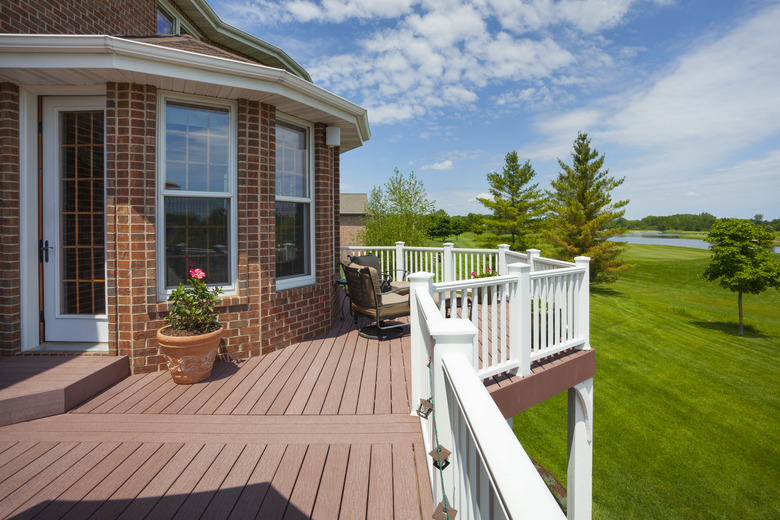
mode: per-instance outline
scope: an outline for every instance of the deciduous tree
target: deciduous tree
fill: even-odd
[[[746,219],[731,219],[724,222],[720,221],[713,224],[707,239],[712,243],[710,260],[702,276],[709,281],[719,280],[721,286],[738,293],[739,335],[743,336],[743,309],[742,305],[743,293],[758,294],[771,287],[780,288],[780,265],[772,259],[770,249],[773,238],[773,233],[766,231],[763,226]]]
[[[431,237],[444,239],[451,234],[451,219],[445,210],[439,209],[436,212],[429,216],[428,233]]]
[[[606,157],[590,147],[590,140],[585,133],[580,132],[573,145],[572,166],[567,165],[559,158],[558,162],[562,170],[557,179],[552,181],[552,190],[547,192],[549,205],[547,237],[556,249],[556,255],[564,259],[570,260],[577,256],[587,256],[591,258],[590,276],[592,282],[600,283],[615,281],[618,273],[630,268],[620,257],[625,248],[623,243],[607,241],[611,237],[621,234],[624,230],[620,228],[607,229],[610,222],[624,215],[629,200],[612,201],[611,192],[623,183],[625,178],[617,179],[609,175],[608,169],[601,170]]]
[[[457,238],[463,233],[467,232],[470,229],[465,219],[461,217],[454,217],[450,219],[451,234]]]
[[[505,164],[501,173],[491,172],[487,174],[492,199],[476,197],[478,201],[493,212],[492,218],[484,221],[485,225],[496,234],[510,233],[511,237],[511,243],[514,249],[524,249],[530,246],[530,237],[539,231],[545,209],[544,195],[538,188],[538,183],[531,184],[536,173],[528,160],[521,167],[516,150],[505,155]]]
[[[408,176],[402,175],[396,167],[393,174],[385,184],[383,189],[375,186],[370,193],[366,206],[365,229],[359,238],[366,245],[380,246],[385,245],[393,245],[398,241],[402,241],[411,246],[426,246],[429,239],[427,228],[427,219],[434,209],[434,201],[429,201],[423,183],[411,172]]]

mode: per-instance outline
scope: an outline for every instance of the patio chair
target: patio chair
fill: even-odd
[[[352,311],[356,323],[359,316],[364,316],[376,323],[359,329],[359,335],[366,338],[382,340],[401,336],[404,332],[401,328],[408,324],[394,320],[410,315],[409,286],[392,288],[386,291],[381,291],[381,279],[376,268],[364,266],[353,262],[348,265],[342,265],[348,288]]]
[[[406,289],[399,292],[402,294],[408,294],[409,290],[409,283],[406,279],[408,275],[408,271],[404,269],[394,269],[395,274],[400,274],[400,280],[394,280],[394,277],[388,272],[382,272],[379,258],[370,253],[365,255],[350,257],[351,262],[362,266],[374,268],[379,275],[380,279],[381,291],[385,292],[397,289]]]

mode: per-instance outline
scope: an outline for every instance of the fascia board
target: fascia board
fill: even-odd
[[[370,130],[365,109],[286,71],[265,66],[212,56],[109,36],[77,35],[0,35],[0,68],[83,69],[111,69],[156,75],[194,81],[205,81],[221,85],[276,94],[317,109],[356,126],[362,143],[370,139]]]

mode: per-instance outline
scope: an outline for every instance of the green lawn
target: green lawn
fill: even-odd
[[[699,278],[710,252],[669,246],[631,246],[624,257],[637,267],[611,286],[591,289],[591,343],[597,352],[597,373],[594,383],[594,434],[593,507],[595,519],[737,519],[780,518],[780,363],[780,290],[744,296],[745,337],[737,336],[736,295]],[[562,394],[514,418],[514,430],[527,452],[566,485],[566,393]]]

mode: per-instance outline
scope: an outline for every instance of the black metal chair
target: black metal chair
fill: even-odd
[[[359,316],[365,316],[375,324],[363,327],[359,331],[359,335],[366,338],[383,340],[402,336],[404,332],[402,328],[408,324],[396,319],[410,315],[409,286],[392,288],[386,291],[381,291],[381,279],[379,273],[375,268],[352,264],[342,266],[347,283],[353,316],[356,323]]]

